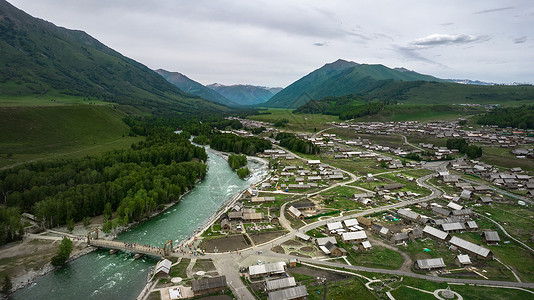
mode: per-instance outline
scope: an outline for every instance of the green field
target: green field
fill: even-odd
[[[337,116],[314,114],[292,114],[293,109],[286,109],[270,108],[263,112],[267,112],[271,114],[252,115],[248,117],[249,119],[268,122],[274,123],[275,122],[286,118],[290,122],[282,130],[313,132],[315,128],[318,131],[330,126],[325,123],[335,121],[340,121]]]
[[[514,149],[507,148],[487,147],[483,147],[483,154],[480,160],[486,163],[498,166],[498,167],[507,168],[521,167],[523,170],[530,171],[534,171],[534,160],[526,158],[524,159],[519,159],[509,151]],[[532,145],[527,145],[523,148],[532,148]]]
[[[122,120],[125,114],[109,105],[61,105],[59,106],[42,106],[0,107],[0,167],[4,167],[33,160],[62,157],[80,157],[100,153],[111,149],[126,148],[142,138],[128,136],[129,128]]]
[[[373,115],[356,118],[354,121],[363,122],[374,122],[379,121],[386,122],[395,121],[399,122],[404,121],[414,121],[427,122],[435,120],[454,120],[458,118],[483,112],[483,110],[475,108],[449,105],[437,105],[405,104],[400,104],[396,105],[387,105],[380,113]]]

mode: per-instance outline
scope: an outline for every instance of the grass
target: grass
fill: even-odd
[[[534,244],[530,240],[534,231],[532,228],[532,223],[534,220],[534,211],[530,208],[516,205],[496,203],[492,205],[486,205],[476,208],[476,211],[488,217],[497,222],[509,233],[523,242],[528,244],[532,247]],[[486,215],[490,212],[491,216]],[[506,238],[504,235],[502,238]]]
[[[436,120],[454,120],[458,118],[482,112],[483,110],[479,109],[448,105],[425,105],[417,104],[415,105],[405,104],[399,105],[388,105],[379,114],[361,117],[354,119],[354,121],[365,122],[374,122],[378,121],[387,122],[394,121],[398,122],[407,121],[415,121],[426,122]]]
[[[322,202],[326,204],[325,206],[329,208],[337,209],[342,210],[352,210],[364,208],[361,204],[351,199],[353,194],[361,192],[360,190],[351,187],[343,186],[335,187],[320,194],[326,197]]]
[[[326,237],[326,235],[322,233],[319,229],[315,228],[317,229],[313,229],[306,232],[306,234],[312,237],[318,238],[322,237]]]
[[[59,106],[78,105],[82,104],[89,105],[113,105],[112,103],[94,99],[89,100],[84,97],[71,96],[67,95],[58,95],[54,96],[50,95],[28,95],[26,96],[15,97],[9,96],[0,96],[0,107],[32,107],[55,106]]]
[[[153,292],[151,292],[148,297],[147,300],[160,300],[161,298],[161,294],[159,290]]]
[[[341,300],[348,299],[372,299],[376,298],[365,286],[359,278],[352,278],[350,279],[332,282],[327,282],[327,299]],[[318,299],[323,299],[323,286],[314,284],[307,284],[309,296],[308,299],[313,300]]]
[[[397,252],[393,250],[380,246],[374,246],[371,250],[367,251],[357,252],[352,249],[352,245],[348,244],[340,243],[340,247],[342,247],[346,249],[348,253],[347,258],[351,264],[355,265],[368,267],[375,268],[379,268],[395,270],[400,268],[403,262],[402,256]]]
[[[358,277],[336,281],[327,281],[327,299],[369,299],[376,297],[369,291]],[[307,287],[309,296],[308,299],[323,299],[323,285],[318,283],[316,278],[308,275],[291,272],[296,281],[301,283]],[[321,291],[321,293],[317,292]]]
[[[331,126],[325,123],[339,120],[337,116],[314,114],[293,114],[293,109],[268,108],[266,112],[271,114],[253,115],[247,117],[250,119],[274,123],[275,122],[286,118],[290,122],[282,129],[285,131],[298,131],[313,132],[315,128],[318,131]]]
[[[505,168],[509,168],[520,167],[524,170],[529,171],[534,171],[534,160],[525,158],[526,159],[519,159],[509,151],[513,150],[508,148],[487,147],[483,147],[483,155],[479,160],[489,164],[494,165]]]
[[[437,299],[433,295],[409,288],[406,286],[401,286],[399,287],[393,291],[391,291],[391,293],[395,299],[409,299],[428,300],[433,300]],[[418,288],[420,287],[415,286]]]
[[[198,259],[193,267],[193,272],[202,271],[209,271],[214,270],[216,269],[211,259]]]
[[[169,273],[170,277],[176,277],[187,278],[186,270],[191,260],[187,258],[182,258],[182,260],[176,265],[172,266],[170,271]]]
[[[57,158],[70,158],[96,154],[113,149],[129,147],[133,143],[143,139],[138,137],[134,138],[128,136],[129,128],[122,120],[125,114],[108,106],[72,105],[74,106],[22,107],[0,107],[0,157],[0,167],[8,166],[33,160]],[[11,154],[12,158],[6,159],[7,154]]]
[[[449,285],[452,291],[459,293],[464,299],[482,299],[486,300],[517,299],[529,299],[533,296],[531,293],[521,290],[504,288],[480,286],[462,285]],[[406,287],[407,285],[431,292],[438,289],[445,289],[448,285],[445,283],[438,283],[412,278],[404,277],[404,279],[399,287],[393,291],[391,293],[395,299],[401,300],[406,299],[437,299],[432,295],[425,293]]]
[[[513,240],[506,244],[501,241],[501,245],[493,246],[483,244],[480,234],[476,233],[465,233],[457,235],[464,239],[480,245],[491,250],[497,258],[514,269],[520,278],[524,281],[534,281],[534,254],[531,252],[526,250]],[[507,240],[506,236],[499,232],[502,241]]]

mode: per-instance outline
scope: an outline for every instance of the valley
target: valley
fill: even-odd
[[[532,41],[519,28],[530,28],[529,8],[520,2],[503,8],[484,7],[479,3],[416,5],[406,3],[402,10],[376,3],[284,3],[283,10],[277,0],[257,6],[240,3],[151,3],[63,3],[59,14],[55,2],[0,1],[0,144],[0,294],[3,299],[127,299],[150,300],[185,299],[219,300],[244,299],[522,299],[534,296],[534,87],[529,82]],[[379,13],[371,13],[367,6],[395,14],[395,33]],[[438,26],[417,19],[415,11],[430,17]]]

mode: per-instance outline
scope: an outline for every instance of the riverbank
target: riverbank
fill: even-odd
[[[12,276],[12,282],[13,286],[11,293],[24,288],[33,283],[36,279],[60,268],[61,267],[55,267],[50,264],[50,259],[55,253],[57,249],[55,244],[59,240],[59,236],[65,236],[71,238],[74,243],[73,252],[67,262],[68,263],[98,249],[87,245],[81,247],[80,243],[87,243],[83,240],[87,236],[88,232],[97,229],[102,233],[103,219],[103,215],[99,215],[91,219],[91,226],[87,227],[83,226],[82,222],[78,222],[72,232],[68,232],[66,226],[62,226],[51,230],[45,230],[44,235],[26,235],[26,237],[19,245],[15,245],[16,249],[12,250],[13,256],[6,256],[10,258],[21,252],[17,248],[28,248],[27,244],[35,240],[44,241],[48,241],[49,246],[42,245],[40,249],[36,248],[37,251],[46,252],[48,255],[44,255],[47,259],[45,264],[38,265],[17,276]],[[127,231],[145,222],[166,212],[171,208],[181,202],[182,198],[191,193],[191,189],[184,193],[175,201],[165,205],[163,209],[155,212],[149,216],[140,221],[131,223],[125,226],[121,226],[114,230],[109,234],[100,235],[100,238],[111,240],[115,239],[119,234]],[[24,260],[26,257],[20,257],[19,260]],[[199,180],[195,183],[197,184],[202,181]],[[47,236],[48,233],[53,236]],[[46,251],[42,248],[48,248]]]
[[[143,244],[162,245],[162,241],[172,239],[175,243],[188,239],[197,228],[196,233],[210,224],[220,211],[219,207],[228,205],[243,190],[247,188],[252,183],[257,183],[268,175],[266,162],[251,157],[253,175],[245,181],[238,179],[228,166],[222,155],[217,155],[216,151],[207,149],[211,158],[208,162],[209,170],[207,177],[186,194],[181,195],[178,206],[174,203],[168,206],[143,223],[135,223],[129,224],[128,228],[121,228],[122,233],[118,236],[118,240],[129,241]],[[89,296],[96,292],[101,296],[119,297],[132,292],[139,293],[138,288],[145,284],[146,277],[136,275],[152,271],[154,260],[133,262],[132,257],[120,253],[116,255],[101,255],[80,253],[80,257],[61,272],[55,272],[51,275],[42,276],[31,289],[25,289],[16,293],[12,299],[22,299],[38,295],[53,295],[60,297],[77,293],[82,293]],[[87,230],[102,224],[104,219],[100,217],[98,224],[96,219],[88,229],[78,224],[74,232],[86,237]],[[54,269],[42,270],[39,265],[29,267],[25,264],[21,264],[29,269],[40,270],[39,274],[33,274],[34,278],[38,275],[44,275]],[[59,232],[50,233],[46,232],[46,239],[55,238],[59,241],[65,233]],[[53,245],[49,240],[39,240],[39,250],[33,248],[33,252],[39,252],[42,244]],[[51,247],[56,251],[58,242]],[[107,238],[115,238],[114,234]]]
[[[228,198],[214,214],[197,230],[195,232],[191,237],[181,242],[180,244],[188,244],[199,238],[213,223],[219,219],[222,214],[233,206],[237,200],[241,198],[246,189],[245,189]],[[261,164],[263,164],[264,168],[268,170],[268,161],[262,158],[257,157],[253,156],[247,156],[247,160],[251,160]],[[227,161],[228,159],[229,153],[223,152],[206,147],[206,150],[211,152],[223,158]],[[267,171],[262,179],[254,184],[260,184],[266,180],[270,179],[270,177]]]

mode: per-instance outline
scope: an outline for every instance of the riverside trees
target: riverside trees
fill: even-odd
[[[51,227],[67,223],[70,220],[77,221],[104,213],[106,206],[117,212],[120,222],[124,224],[147,217],[164,205],[178,199],[180,195],[193,187],[197,181],[206,175],[207,169],[204,163],[208,158],[204,148],[193,146],[185,135],[177,135],[171,131],[147,136],[145,141],[132,145],[131,149],[109,152],[99,157],[88,157],[72,160],[58,160],[46,162],[36,162],[0,172],[0,184],[4,192],[7,208],[0,211],[0,236],[0,244],[12,240],[11,236],[17,233],[21,226],[11,221],[16,219],[20,222],[20,212],[33,213],[43,227]],[[109,210],[105,213],[110,216]]]

